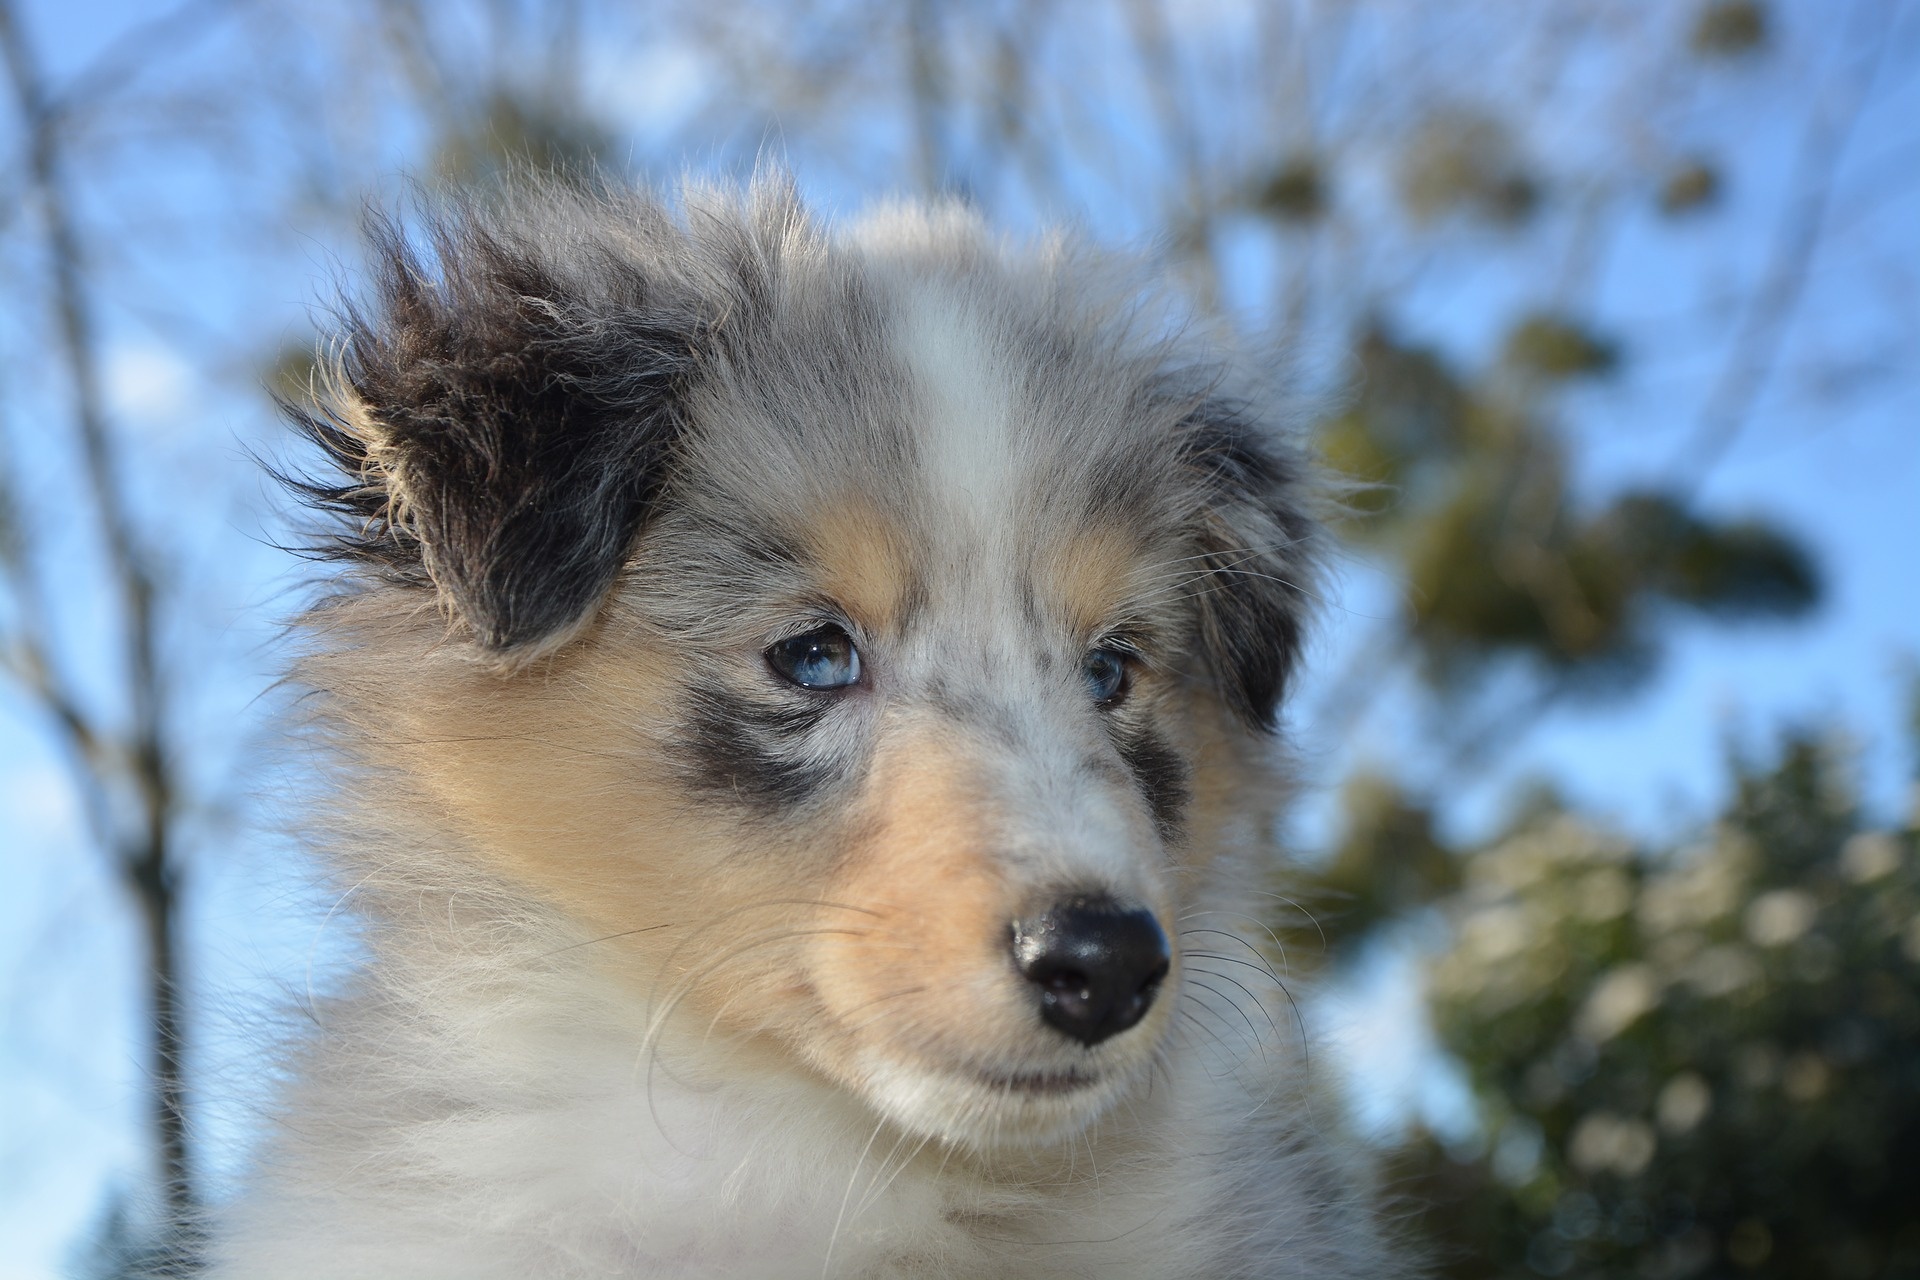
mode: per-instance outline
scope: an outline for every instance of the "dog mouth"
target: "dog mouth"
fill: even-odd
[[[878,1109],[905,1128],[971,1149],[1030,1148],[1069,1139],[1105,1112],[1123,1093],[1135,1072],[1118,1062],[1093,1071],[1077,1064],[1047,1065],[971,1060],[911,1063],[875,1054],[860,1090]]]
[[[976,1073],[976,1078],[992,1090],[1013,1095],[1034,1097],[1059,1096],[1082,1091],[1098,1083],[1099,1076],[1068,1068],[1062,1071],[1010,1073],[1006,1072],[982,1071]]]

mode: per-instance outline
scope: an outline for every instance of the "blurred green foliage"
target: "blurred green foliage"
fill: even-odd
[[[1336,949],[1341,939],[1360,936],[1458,889],[1461,871],[1459,859],[1436,835],[1432,808],[1417,802],[1384,774],[1365,770],[1346,782],[1342,794],[1345,822],[1340,844],[1314,881],[1315,898],[1329,906],[1322,927],[1330,932]]]
[[[1619,351],[1616,343],[1591,331],[1574,320],[1545,313],[1536,313],[1522,317],[1506,336],[1504,359],[1514,369],[1528,375],[1548,380],[1560,380],[1586,375],[1601,375],[1611,372],[1619,362]]]
[[[1746,1275],[1812,1280],[1920,1275],[1920,1188],[1911,1175],[1920,1147],[1920,813],[1894,831],[1865,825],[1833,745],[1803,734],[1789,739],[1771,764],[1737,763],[1734,797],[1713,829],[1689,847],[1642,849],[1557,806],[1533,813],[1493,840],[1457,853],[1460,888],[1442,900],[1454,940],[1431,974],[1431,1002],[1442,1039],[1466,1066],[1487,1132],[1483,1149],[1450,1153],[1428,1139],[1403,1155],[1451,1277],[1666,1277]]]
[[[264,387],[276,400],[287,403],[300,403],[317,394],[322,363],[320,354],[311,342],[295,341],[281,347],[266,363],[260,378]]]
[[[1492,837],[1457,843],[1445,836],[1446,795],[1412,788],[1386,767],[1363,769],[1345,782],[1343,833],[1306,888],[1337,964],[1383,930],[1421,914],[1447,922],[1442,954],[1428,957],[1429,1012],[1471,1087],[1475,1138],[1451,1146],[1423,1133],[1397,1150],[1399,1183],[1449,1280],[1537,1277],[1638,1280],[1744,1276],[1842,1280],[1920,1276],[1920,1030],[1920,804],[1890,827],[1864,816],[1832,741],[1791,734],[1770,761],[1734,760],[1731,800],[1697,839],[1644,848],[1541,791]],[[1579,312],[1580,296],[1510,315],[1479,362],[1404,338],[1384,315],[1355,335],[1345,407],[1322,424],[1319,443],[1331,467],[1353,478],[1345,534],[1407,588],[1396,656],[1410,655],[1443,724],[1516,674],[1539,706],[1561,695],[1629,692],[1658,671],[1665,642],[1686,619],[1722,625],[1803,615],[1821,601],[1822,575],[1797,537],[1758,517],[1707,510],[1680,484],[1590,494],[1559,425],[1565,396],[1621,376],[1632,348]],[[1462,218],[1520,237],[1538,212],[1546,187],[1498,119],[1457,112],[1432,115],[1402,152],[1398,194],[1415,224]],[[1700,58],[1754,54],[1769,41],[1768,11],[1756,3],[1712,3],[1695,10],[1686,40]],[[1658,213],[1699,217],[1720,206],[1725,184],[1714,158],[1682,154],[1654,182]],[[1325,179],[1289,162],[1259,202],[1278,220],[1319,216]],[[1914,748],[1920,761],[1920,682],[1916,682]]]
[[[1685,161],[1670,170],[1661,183],[1657,199],[1659,210],[1671,218],[1700,211],[1714,204],[1721,196],[1723,184],[1719,169],[1708,159],[1696,157]]]
[[[1768,13],[1765,6],[1756,0],[1712,0],[1701,8],[1695,20],[1691,36],[1691,47],[1704,57],[1729,57],[1750,54],[1766,44],[1769,33]]]
[[[1521,154],[1511,131],[1502,119],[1477,111],[1462,109],[1435,115],[1416,130],[1406,147],[1400,173],[1400,194],[1408,209],[1419,218],[1430,219],[1461,212],[1506,227],[1523,222],[1534,213],[1542,198],[1540,181]]]
[[[1279,165],[1256,194],[1253,203],[1255,209],[1285,222],[1310,223],[1325,213],[1329,204],[1328,178],[1323,158],[1303,151],[1288,157]]]
[[[1381,326],[1370,327],[1356,342],[1351,406],[1322,431],[1322,449],[1333,467],[1365,484],[1352,500],[1351,536],[1397,563],[1410,592],[1409,633],[1429,685],[1443,696],[1477,688],[1496,660],[1522,658],[1551,691],[1616,690],[1644,679],[1655,668],[1660,634],[1678,608],[1727,620],[1798,615],[1818,603],[1821,582],[1810,557],[1789,534],[1757,519],[1711,517],[1676,492],[1627,491],[1594,510],[1577,499],[1564,445],[1552,425],[1555,394],[1568,379],[1606,377],[1620,365],[1619,344],[1569,317],[1530,312],[1511,324],[1494,365],[1472,377],[1433,350],[1401,343]]]
[[[471,111],[455,115],[443,125],[433,164],[440,178],[455,183],[492,183],[517,173],[541,173],[584,184],[594,183],[606,157],[616,153],[615,137],[579,107],[553,92],[529,93],[497,86]]]

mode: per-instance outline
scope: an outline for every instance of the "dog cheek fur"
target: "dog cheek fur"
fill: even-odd
[[[332,734],[354,755],[380,809],[421,815],[439,831],[452,833],[476,871],[496,874],[604,941],[593,948],[596,962],[625,974],[637,1004],[659,994],[666,959],[723,903],[787,902],[793,898],[793,877],[806,874],[805,842],[793,836],[759,857],[742,857],[743,836],[732,814],[684,801],[671,732],[689,673],[680,656],[615,627],[596,626],[564,652],[509,675],[471,660],[443,641],[428,615],[397,622],[379,593],[329,610],[330,645],[307,659],[302,675],[323,690]],[[690,969],[701,957],[724,953],[744,934],[786,928],[784,907],[723,923],[680,957]]]

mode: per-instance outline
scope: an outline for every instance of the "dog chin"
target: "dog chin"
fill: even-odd
[[[976,1150],[1039,1148],[1063,1142],[1083,1132],[1128,1093],[1143,1066],[1139,1064],[1117,1064],[1099,1069],[1039,1069],[986,1064],[912,1065],[874,1058],[867,1061],[863,1091],[878,1110],[906,1130],[959,1147]]]

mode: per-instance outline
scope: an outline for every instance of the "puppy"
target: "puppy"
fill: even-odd
[[[350,1277],[1381,1277],[1401,1274],[1352,1161],[1315,1117],[1249,885],[1267,863],[1278,792],[1268,739],[1299,648],[1317,540],[1309,469],[1256,380],[1135,276],[1063,240],[1009,248],[958,208],[898,208],[830,233],[775,179],[741,191],[689,189],[676,200],[552,189],[447,201],[414,229],[376,227],[374,296],[346,311],[330,390],[295,415],[338,472],[304,490],[339,519],[328,550],[348,565],[340,590],[303,619],[309,644],[296,672],[331,760],[333,803],[315,827],[363,930],[365,963],[294,1052],[274,1134],[214,1238],[212,1274],[237,1280]]]

